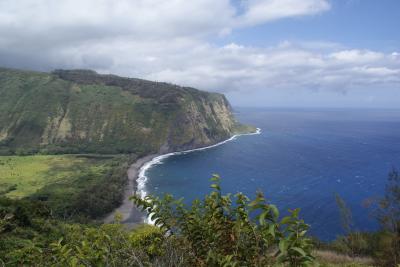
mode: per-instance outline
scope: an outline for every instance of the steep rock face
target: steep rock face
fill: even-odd
[[[58,70],[51,73],[20,71],[0,68],[0,154],[41,152],[48,153],[135,153],[140,155],[157,152],[167,152],[195,148],[213,144],[229,137],[244,126],[236,122],[232,114],[230,105],[222,94],[204,92],[191,88],[156,82],[118,77],[113,75],[100,75],[92,71],[82,70]]]

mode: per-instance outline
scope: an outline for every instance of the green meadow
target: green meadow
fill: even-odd
[[[0,156],[0,193],[11,198],[19,198],[26,197],[35,193],[47,185],[72,180],[78,176],[82,175],[82,172],[89,172],[100,175],[107,169],[104,160],[90,160],[86,158],[67,155],[38,155],[36,156]]]
[[[52,209],[54,213],[63,217],[68,216],[83,216],[93,218],[100,217],[113,209],[120,203],[123,196],[124,188],[127,180],[126,171],[130,163],[136,157],[125,155],[34,155],[30,156],[0,156],[0,196],[7,197],[13,199],[24,199],[39,200],[47,203]]]

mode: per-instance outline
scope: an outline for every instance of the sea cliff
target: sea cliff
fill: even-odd
[[[99,153],[104,154],[133,153],[139,156],[191,149],[211,145],[228,138],[240,131],[254,131],[254,128],[242,125],[235,120],[230,104],[223,94],[205,92],[189,87],[183,87],[167,83],[120,77],[113,75],[104,75],[88,70],[58,70],[48,73],[25,71],[0,68],[0,154],[64,153]]]

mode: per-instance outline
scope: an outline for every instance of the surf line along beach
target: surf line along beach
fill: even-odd
[[[256,132],[252,133],[237,134],[225,140],[213,145],[189,150],[169,153],[161,155],[157,154],[149,155],[141,158],[131,165],[127,172],[128,176],[128,184],[124,193],[124,198],[121,206],[105,217],[104,222],[109,223],[113,222],[116,214],[120,214],[122,217],[122,223],[132,227],[137,224],[144,223],[153,223],[149,220],[148,216],[135,207],[133,203],[130,199],[131,196],[136,193],[143,198],[147,195],[146,186],[148,179],[146,173],[153,165],[161,164],[163,160],[171,156],[180,155],[202,150],[208,149],[219,146],[236,139],[237,137],[247,135],[256,135],[261,134],[261,129],[257,127]]]

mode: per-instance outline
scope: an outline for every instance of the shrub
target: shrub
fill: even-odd
[[[261,193],[252,201],[242,194],[230,195],[222,195],[218,177],[214,177],[213,191],[202,201],[196,200],[191,207],[186,207],[182,202],[168,195],[164,198],[148,197],[143,200],[134,196],[134,201],[151,213],[151,218],[155,221],[157,226],[146,225],[140,226],[128,231],[125,226],[118,223],[97,225],[69,223],[53,217],[50,209],[43,203],[35,201],[0,199],[0,266],[164,266],[306,266],[313,262],[311,240],[306,237],[308,226],[298,218],[299,210],[290,211],[289,215],[280,219],[278,210],[274,205],[267,203]]]
[[[258,193],[256,198],[252,201],[242,193],[238,193],[233,198],[230,194],[222,196],[218,176],[214,175],[212,179],[214,183],[210,186],[214,189],[210,194],[205,196],[203,201],[195,200],[191,207],[187,207],[182,200],[176,200],[170,195],[165,195],[162,199],[152,196],[148,196],[143,199],[138,196],[131,197],[135,204],[149,213],[150,219],[168,235],[176,237],[188,246],[193,257],[190,261],[197,266],[267,266],[277,263],[287,263],[291,266],[306,266],[314,260],[311,254],[312,247],[310,239],[305,236],[309,226],[299,219],[299,209],[289,211],[289,215],[279,220],[279,212],[276,206],[268,203],[262,194]]]
[[[144,248],[149,256],[154,257],[152,256],[163,255],[163,243],[166,237],[162,231],[157,227],[149,225],[143,225],[138,227],[131,232],[129,236],[129,241],[134,248]]]

